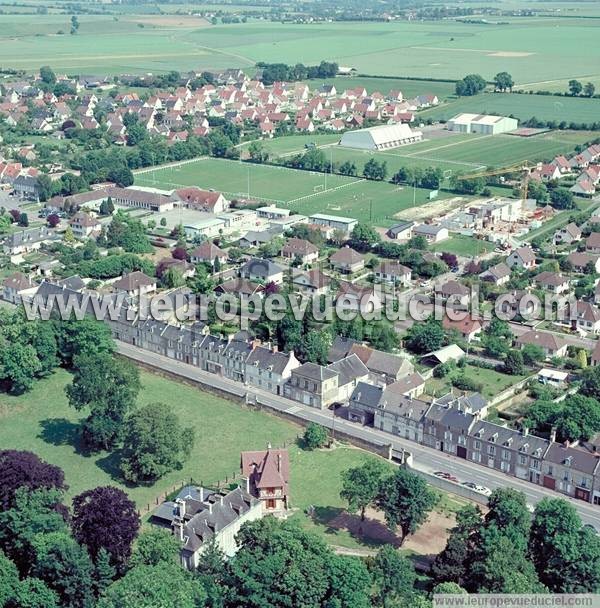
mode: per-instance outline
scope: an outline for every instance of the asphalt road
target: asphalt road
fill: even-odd
[[[331,412],[318,410],[272,394],[201,370],[197,368],[133,346],[117,341],[118,352],[132,359],[194,381],[200,382],[242,397],[247,394],[260,403],[303,420],[318,423],[330,429],[340,430],[349,435],[379,446],[391,444],[396,451],[405,450],[413,454],[413,467],[428,472],[445,471],[454,475],[461,481],[472,481],[492,489],[509,486],[523,491],[529,503],[534,505],[544,497],[560,497],[570,501],[576,508],[583,522],[591,524],[600,532],[600,507],[570,498],[557,492],[522,481],[502,473],[409,441],[401,439],[378,430],[366,427],[338,418],[334,418]]]

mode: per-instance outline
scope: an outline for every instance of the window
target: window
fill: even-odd
[[[480,450],[481,448],[481,442],[477,440],[476,439],[473,443],[473,449],[476,450]]]
[[[495,447],[490,445],[489,447],[488,445],[488,454],[492,456],[494,456],[496,451],[495,452]]]

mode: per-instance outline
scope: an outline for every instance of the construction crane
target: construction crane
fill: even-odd
[[[523,200],[527,199],[529,180],[532,170],[536,169],[538,165],[527,160],[517,165],[477,172],[466,175],[461,175],[460,178],[465,180],[511,173],[521,173],[521,180],[520,193]]]

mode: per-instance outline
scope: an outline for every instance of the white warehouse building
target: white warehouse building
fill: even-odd
[[[518,120],[508,117],[466,113],[462,113],[447,121],[447,129],[451,131],[465,133],[472,133],[490,135],[500,134],[516,130],[518,127]]]
[[[412,131],[409,125],[402,123],[391,125],[384,125],[357,130],[345,132],[342,136],[340,143],[341,146],[352,148],[374,150],[385,150],[420,141],[422,140],[422,131]]]

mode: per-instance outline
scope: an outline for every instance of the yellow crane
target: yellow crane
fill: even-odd
[[[520,191],[522,200],[527,199],[529,180],[532,170],[536,168],[537,164],[526,160],[516,165],[483,171],[481,171],[466,175],[461,175],[460,179],[474,179],[482,177],[487,177],[497,175],[520,172],[522,174]]]

